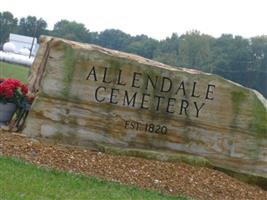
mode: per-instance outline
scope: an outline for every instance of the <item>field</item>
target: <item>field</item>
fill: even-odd
[[[10,77],[15,78],[19,80],[20,80],[25,83],[27,82],[27,78],[29,73],[29,67],[27,67],[15,64],[5,63],[7,62],[1,62],[0,60],[0,77],[4,78],[8,78]]]

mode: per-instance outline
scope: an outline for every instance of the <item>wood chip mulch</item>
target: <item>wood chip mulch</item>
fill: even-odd
[[[232,199],[244,200],[243,199],[267,200],[267,191],[255,186],[250,185],[239,181],[221,172],[209,168],[192,166],[184,163],[172,163],[125,156],[111,155],[77,147],[73,147],[54,144],[27,138],[19,134],[2,131],[0,131],[0,155],[10,156],[25,160],[35,164],[73,172],[80,173],[85,175],[99,177],[107,180],[114,181],[125,184],[138,186],[142,188],[149,188],[175,195],[182,195],[196,199],[204,200],[213,199],[225,200]]]

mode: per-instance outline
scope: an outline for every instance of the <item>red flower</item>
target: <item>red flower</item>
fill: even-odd
[[[12,78],[8,78],[6,79],[0,78],[0,102],[12,102],[18,105],[19,106],[21,106],[28,102],[30,103],[28,100],[28,95],[27,97],[28,91],[28,87],[24,84],[23,84],[18,80]]]
[[[22,84],[21,86],[21,90],[23,94],[23,95],[27,95],[28,91],[28,87],[26,85]]]
[[[14,95],[14,93],[12,89],[7,89],[5,92],[6,97],[9,98],[13,97]]]

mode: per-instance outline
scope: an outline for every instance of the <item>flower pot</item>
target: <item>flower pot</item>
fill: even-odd
[[[16,110],[16,105],[13,103],[0,103],[0,127],[10,121],[13,115]]]

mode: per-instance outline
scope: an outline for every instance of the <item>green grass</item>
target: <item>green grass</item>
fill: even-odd
[[[99,200],[118,200],[122,199],[129,200],[133,199],[156,200],[185,200],[188,198],[168,196],[151,190],[142,190],[135,187],[122,185],[117,183],[109,182],[95,178],[78,175],[71,173],[38,167],[34,165],[12,158],[0,157],[0,199],[11,200],[15,200],[19,199],[28,200],[62,199],[67,200],[73,199],[74,200],[92,199]]]
[[[27,79],[30,67],[29,69],[29,67],[21,66],[23,65],[12,64],[4,62],[0,62],[0,77],[4,78],[8,78],[10,77],[15,78],[25,83],[27,82]]]

